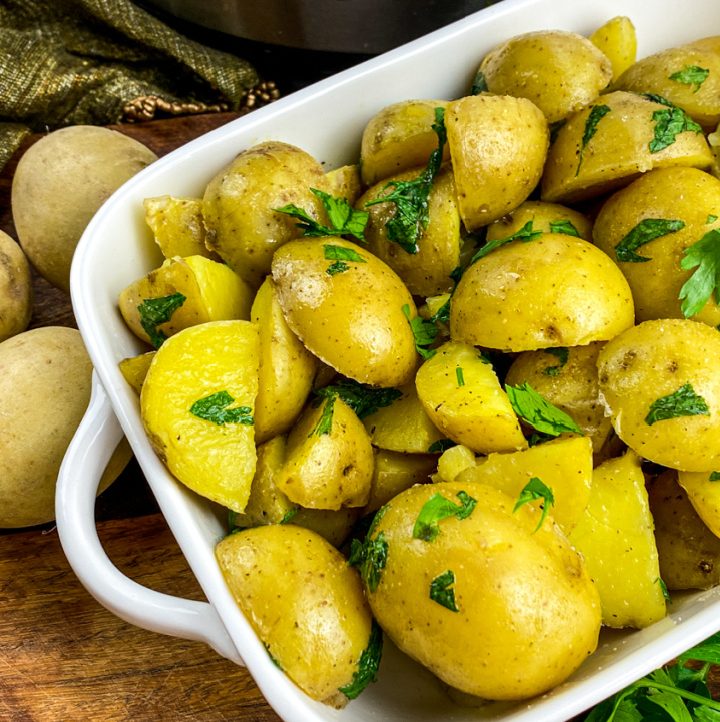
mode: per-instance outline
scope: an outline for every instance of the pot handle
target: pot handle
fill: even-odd
[[[62,548],[73,570],[89,593],[101,604],[123,620],[148,630],[191,640],[203,641],[220,654],[238,664],[244,664],[214,607],[210,603],[183,599],[149,589],[130,579],[117,569],[106,554],[99,540],[95,523],[94,508],[98,484],[108,461],[123,433],[102,384],[93,371],[92,393],[88,408],[68,448],[59,473],[56,494],[56,524]]]

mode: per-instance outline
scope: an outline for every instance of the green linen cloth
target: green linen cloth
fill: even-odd
[[[26,134],[77,124],[105,124],[147,119],[160,115],[171,115],[218,110],[235,110],[272,99],[262,86],[270,86],[274,98],[272,83],[258,85],[257,73],[249,63],[232,55],[206,47],[183,36],[128,0],[0,0],[0,170],[12,155]]]

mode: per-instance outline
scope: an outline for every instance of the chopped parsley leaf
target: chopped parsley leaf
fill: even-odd
[[[416,350],[419,355],[426,360],[432,357],[435,353],[434,349],[429,348],[435,340],[438,333],[438,328],[432,321],[423,319],[419,316],[411,317],[410,305],[404,303],[402,310],[410,325],[415,341]]]
[[[709,74],[711,70],[694,65],[689,65],[670,75],[668,79],[682,84],[694,86],[693,93],[697,93]]]
[[[456,376],[458,387],[461,387],[465,385],[464,374],[462,367],[456,367]]]
[[[524,505],[535,500],[542,499],[541,509],[542,509],[541,517],[535,530],[535,532],[540,529],[549,511],[550,507],[554,505],[554,496],[552,490],[547,486],[537,477],[532,477],[521,491],[513,508],[513,513]]]
[[[710,224],[713,223],[718,220],[718,216],[714,214],[709,214],[706,220],[706,224]]]
[[[550,232],[564,234],[580,238],[579,232],[571,221],[566,219],[549,222]]]
[[[543,349],[545,353],[551,354],[557,358],[559,362],[558,364],[546,367],[543,371],[543,375],[553,376],[557,376],[562,368],[566,365],[569,357],[569,351],[567,347],[557,347],[553,348],[549,348]]]
[[[635,253],[636,249],[658,238],[680,230],[686,226],[682,220],[670,220],[654,218],[646,218],[641,221],[628,232],[615,247],[616,259],[622,262],[646,262],[652,259]]]
[[[657,577],[655,581],[659,584],[663,597],[667,602],[672,601],[666,584],[661,577]]]
[[[312,432],[308,435],[311,436],[314,434],[318,436],[327,435],[331,433],[332,427],[332,423],[336,394],[326,396],[320,418]]]
[[[365,258],[353,249],[331,244],[323,245],[325,259],[335,261],[326,270],[327,274],[332,276],[350,269],[350,266],[345,262],[348,261],[359,263],[367,263]]]
[[[192,404],[189,410],[191,414],[204,420],[210,421],[220,426],[230,423],[239,423],[245,425],[254,425],[251,406],[243,406],[228,408],[235,400],[227,390],[223,390],[197,400]]]
[[[680,108],[674,106],[654,111],[651,118],[655,122],[654,135],[648,146],[651,153],[655,153],[660,151],[674,143],[678,134],[688,131],[702,134],[702,127],[694,121]]]
[[[186,297],[179,292],[161,297],[144,299],[137,307],[141,325],[147,334],[153,347],[158,349],[167,338],[165,334],[159,330],[158,326],[169,321],[176,310],[184,304]]]
[[[580,148],[578,164],[575,175],[578,175],[583,161],[585,149],[594,136],[597,131],[598,124],[604,116],[608,114],[611,110],[609,106],[603,104],[592,106],[586,120],[585,126]]]
[[[454,590],[452,586],[455,582],[455,576],[453,570],[447,570],[432,580],[430,584],[430,589],[429,593],[430,599],[451,611],[458,612],[459,610],[456,604]]]
[[[708,481],[713,482],[720,481],[720,472],[716,471],[714,471],[710,473]]]
[[[574,420],[565,412],[551,404],[529,385],[526,381],[522,385],[515,387],[506,384],[505,389],[511,404],[516,414],[538,432],[552,436],[558,436],[563,433],[568,432],[582,434],[581,430]]]
[[[282,525],[288,523],[297,515],[300,510],[299,506],[294,506],[289,509],[283,516],[278,523]]]
[[[347,405],[351,407],[358,417],[362,419],[383,407],[387,407],[402,396],[402,392],[396,388],[383,388],[362,384],[351,379],[344,379],[338,383],[317,389],[314,393],[320,397],[329,398],[333,396],[339,396]]]
[[[489,89],[487,83],[486,77],[482,71],[478,70],[473,80],[470,91],[470,95],[477,95],[483,92],[487,92]]]
[[[339,688],[339,691],[351,700],[357,698],[362,691],[371,683],[376,681],[382,655],[383,643],[383,632],[377,623],[373,618],[368,644],[361,654],[356,670],[353,674],[352,681],[347,685]]]
[[[361,576],[370,592],[375,592],[381,580],[382,570],[386,567],[388,552],[388,545],[382,530],[374,540],[370,538],[372,527],[363,543],[357,539],[352,539],[348,564],[358,567]]]
[[[697,269],[683,285],[679,294],[681,301],[681,311],[686,318],[693,316],[701,310],[714,292],[716,301],[720,300],[719,296],[720,282],[720,229],[712,229],[698,241],[686,249],[680,263],[680,267],[684,270]]]
[[[438,493],[433,494],[423,506],[415,522],[413,529],[413,538],[431,542],[437,537],[440,531],[439,522],[453,516],[460,520],[468,518],[472,513],[477,503],[476,499],[470,496],[465,491],[461,491],[456,494],[461,504],[457,504]]]
[[[446,439],[440,439],[432,443],[428,448],[428,453],[441,453],[457,445],[457,442],[453,441],[450,439],[444,438]]]
[[[666,396],[659,398],[652,403],[645,419],[646,424],[650,426],[659,421],[685,416],[702,415],[710,415],[709,407],[703,397],[697,394],[690,383],[686,383],[676,391]]]
[[[425,170],[416,178],[410,181],[389,181],[383,188],[390,190],[388,194],[366,203],[366,207],[382,203],[394,203],[395,212],[385,225],[388,239],[396,243],[408,253],[415,254],[419,252],[419,240],[429,222],[429,196],[434,179],[441,167],[444,146],[447,140],[444,122],[444,109],[438,106],[435,110],[435,121],[432,127],[438,137],[438,147],[431,153]]]
[[[316,188],[310,188],[311,192],[320,199],[327,213],[331,226],[325,226],[319,223],[306,211],[293,204],[288,204],[275,210],[300,220],[296,225],[303,230],[303,237],[317,237],[351,235],[359,240],[364,241],[364,232],[369,216],[368,212],[355,210],[345,198],[336,198]]]
[[[542,235],[542,231],[537,230],[533,230],[533,222],[531,220],[526,222],[520,230],[513,234],[504,238],[496,239],[488,242],[477,251],[470,260],[470,265],[479,260],[498,248],[506,244],[516,240],[527,242],[534,240]]]

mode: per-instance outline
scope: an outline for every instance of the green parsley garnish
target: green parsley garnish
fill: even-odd
[[[357,670],[353,674],[352,681],[347,685],[338,689],[350,700],[357,698],[362,691],[372,682],[376,681],[382,655],[383,643],[382,629],[373,618],[368,645],[363,651],[358,662]]]
[[[335,261],[326,270],[327,274],[332,276],[350,269],[350,266],[345,262],[348,261],[359,263],[367,263],[366,259],[356,251],[354,249],[336,245],[328,244],[323,245],[325,259]]]
[[[362,577],[370,592],[375,592],[381,580],[382,570],[386,567],[388,552],[388,544],[382,531],[378,535],[373,541],[370,537],[374,530],[372,525],[363,543],[357,539],[352,539],[348,563],[352,566],[357,566]]]
[[[655,581],[659,584],[663,597],[665,601],[670,602],[671,598],[666,584],[661,577],[657,577]]]
[[[336,395],[332,394],[327,396],[319,419],[315,427],[309,436],[315,435],[320,436],[330,434],[332,429],[332,422]]]
[[[622,262],[646,262],[652,259],[636,254],[636,249],[658,238],[680,230],[686,226],[682,220],[670,220],[654,218],[646,218],[641,221],[628,232],[615,247],[616,259]]]
[[[383,407],[387,407],[402,396],[402,392],[395,388],[383,388],[366,385],[350,379],[345,379],[338,383],[317,389],[314,393],[318,396],[328,398],[338,396],[355,412],[358,418],[362,419]]]
[[[288,523],[297,515],[300,510],[299,506],[294,506],[289,509],[283,516],[278,523],[282,525]]]
[[[527,242],[534,240],[542,235],[542,231],[533,230],[533,222],[530,220],[524,224],[524,225],[519,231],[504,238],[496,239],[487,243],[478,250],[473,256],[470,261],[470,265],[479,260],[498,248],[506,244],[516,240]]]
[[[161,297],[145,299],[137,306],[141,325],[147,334],[153,347],[158,349],[167,338],[163,332],[159,331],[158,326],[169,321],[176,310],[184,304],[186,297],[180,293],[175,293]]]
[[[450,312],[452,297],[462,276],[464,270],[461,266],[457,266],[450,274],[450,277],[453,282],[453,287],[449,294],[447,301],[442,305],[430,319],[433,323],[437,324],[440,323],[449,324]]]
[[[392,189],[390,193],[367,203],[365,207],[388,202],[395,204],[395,212],[385,225],[388,239],[396,243],[408,253],[415,254],[419,252],[418,242],[429,222],[429,196],[434,179],[441,167],[444,146],[446,142],[446,132],[444,122],[444,109],[438,106],[435,110],[435,121],[432,127],[438,137],[438,146],[431,154],[425,169],[418,177],[410,181],[389,181],[383,189]]]
[[[464,374],[462,367],[456,367],[456,376],[458,387],[461,387],[465,385]]]
[[[655,153],[660,151],[674,143],[678,134],[687,131],[703,134],[701,126],[694,121],[680,108],[674,106],[654,111],[651,118],[655,122],[654,135],[648,146],[651,153]]]
[[[690,383],[686,383],[676,391],[666,396],[659,398],[652,403],[645,419],[646,424],[650,426],[659,421],[685,416],[702,415],[710,415],[710,410],[704,398],[696,393]]]
[[[591,107],[586,121],[579,154],[579,160],[575,175],[578,175],[583,161],[585,149],[596,133],[598,125],[602,118],[611,111],[610,107],[606,105],[596,105]]]
[[[680,263],[680,267],[684,270],[697,269],[682,286],[679,295],[683,315],[688,318],[694,315],[700,311],[714,292],[716,301],[720,301],[720,229],[712,229],[698,241],[686,249]]]
[[[676,663],[665,666],[638,680],[598,705],[584,718],[584,722],[642,722],[651,720],[681,722],[710,722],[720,720],[720,703],[712,698],[707,683],[711,665],[720,664],[720,633],[715,635],[679,656]],[[691,660],[696,663],[691,667],[685,664]]]
[[[430,599],[451,611],[458,612],[459,610],[456,604],[454,592],[452,586],[455,582],[455,576],[452,570],[447,570],[432,580],[430,584],[430,589],[429,593]]]
[[[521,491],[513,508],[513,513],[525,504],[535,500],[542,499],[541,509],[542,511],[540,520],[534,532],[540,529],[549,511],[550,507],[554,505],[554,496],[551,489],[547,486],[537,477],[532,477]]]
[[[709,214],[706,220],[706,224],[710,224],[713,223],[718,220],[718,216],[714,214]]]
[[[566,119],[561,119],[550,124],[549,129],[550,135],[549,142],[551,146],[555,141],[559,132],[564,126],[567,122]]]
[[[644,97],[649,101],[664,105],[670,108],[675,107],[674,104],[669,101],[665,98],[657,94],[649,93],[641,93],[640,95]]]
[[[580,234],[574,225],[570,220],[564,219],[563,220],[553,221],[549,222],[550,232],[564,234],[580,238]]]
[[[412,318],[410,308],[408,304],[404,304],[402,310],[410,325],[415,341],[416,350],[419,355],[426,360],[432,357],[435,353],[434,349],[429,348],[435,340],[438,333],[438,328],[432,321],[423,319],[419,315]]]
[[[470,95],[477,95],[483,92],[487,92],[489,88],[488,87],[485,75],[482,71],[478,70],[475,75],[472,83],[470,91]]]
[[[667,79],[683,84],[694,86],[693,93],[697,93],[710,72],[709,70],[695,65],[689,65],[670,75]]]
[[[506,384],[505,389],[511,404],[516,414],[538,432],[552,436],[558,436],[563,433],[568,432],[582,434],[581,430],[574,420],[565,412],[551,404],[529,385],[526,381],[521,385],[516,387]]]
[[[254,425],[251,406],[243,406],[228,408],[235,400],[228,391],[222,390],[194,402],[189,409],[190,413],[200,418],[214,423],[220,426],[230,423],[239,423],[245,425]]]
[[[476,499],[470,496],[465,491],[461,491],[456,494],[461,504],[457,504],[438,493],[433,494],[423,506],[415,522],[413,529],[413,538],[431,542],[439,535],[439,522],[453,516],[460,520],[468,518],[472,513],[477,503]]]
[[[457,442],[451,440],[451,439],[443,438],[445,439],[440,439],[432,443],[428,448],[428,453],[442,453],[448,449],[453,447],[457,445]]]
[[[331,226],[325,226],[319,223],[306,211],[293,204],[289,204],[273,210],[299,219],[297,226],[302,229],[304,237],[318,237],[350,235],[364,242],[364,232],[369,216],[368,212],[355,210],[345,198],[336,198],[316,188],[310,188],[311,192],[320,199],[326,211]]]
[[[714,471],[710,473],[708,481],[713,482],[720,481],[720,472],[716,471]]]
[[[558,359],[559,363],[555,365],[549,366],[544,369],[542,374],[550,376],[557,376],[562,368],[566,365],[569,357],[569,351],[567,347],[557,347],[553,348],[549,348],[543,349],[544,352],[553,355]]]

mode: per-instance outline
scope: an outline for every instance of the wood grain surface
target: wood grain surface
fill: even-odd
[[[226,660],[205,645],[148,632],[123,622],[96,602],[82,587],[66,561],[53,526],[37,529],[0,533],[0,720],[6,722],[57,722],[94,721],[173,722],[177,720],[259,722],[280,720],[260,694],[248,671]],[[96,510],[100,537],[110,558],[130,577],[152,589],[200,600],[203,595],[157,508],[134,460],[108,490],[99,497]],[[237,116],[230,113],[163,120],[114,128],[136,138],[161,155]],[[69,297],[34,273],[35,301],[31,327],[53,325],[76,326]],[[0,228],[16,238],[10,208],[12,174],[21,155],[39,136],[31,136],[0,175]]]

